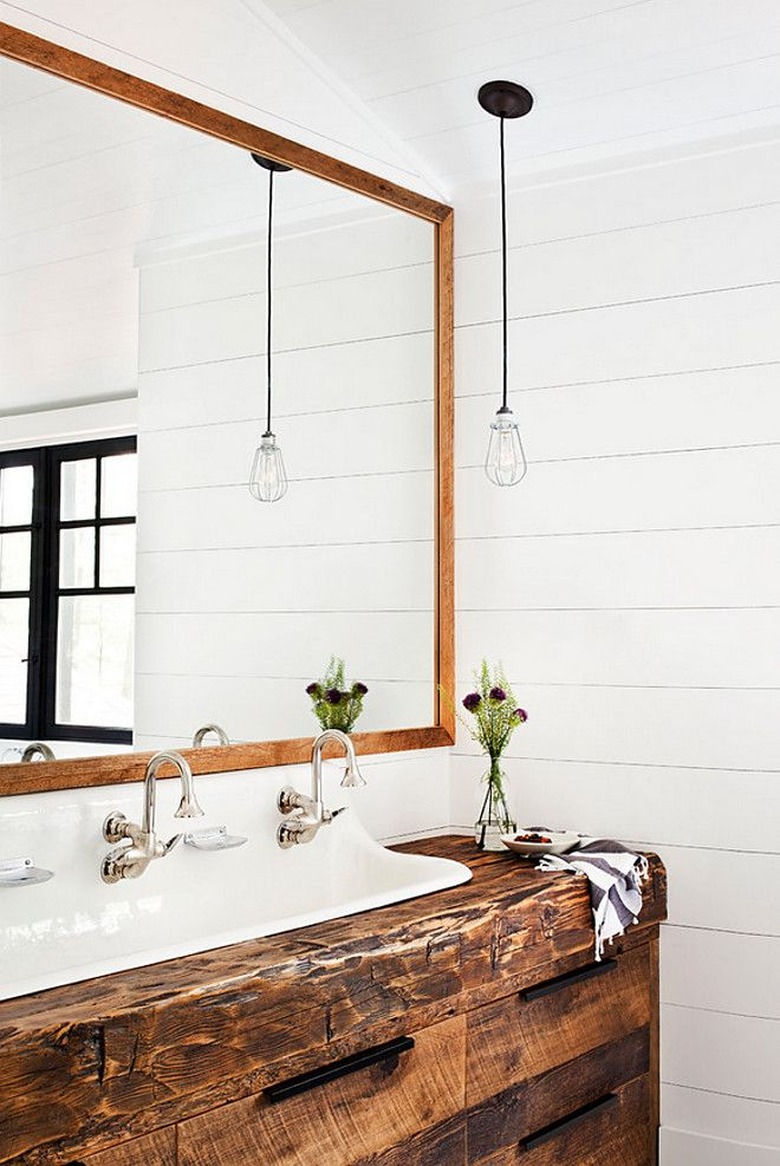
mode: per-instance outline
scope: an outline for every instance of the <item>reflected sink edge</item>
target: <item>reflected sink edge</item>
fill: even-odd
[[[269,937],[399,903],[461,885],[471,880],[473,872],[463,864],[454,860],[429,856],[407,855],[424,863],[431,873],[431,877],[403,884],[379,894],[361,896],[347,902],[273,920],[259,925],[199,938],[166,947],[159,947],[122,956],[59,969],[39,976],[26,976],[23,981],[7,982],[0,987],[0,1001],[11,1000],[50,989],[83,982],[94,978],[157,964],[191,955],[200,954],[248,941]]]

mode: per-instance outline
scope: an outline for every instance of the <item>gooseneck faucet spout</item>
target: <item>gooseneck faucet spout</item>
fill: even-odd
[[[314,742],[312,752],[312,799],[318,807],[322,808],[322,756],[325,745],[330,741],[341,744],[345,752],[347,764],[341,784],[344,787],[356,787],[366,784],[359,770],[353,743],[347,734],[335,728],[330,728],[323,731]]]
[[[341,783],[342,787],[356,787],[366,784],[359,770],[353,744],[347,734],[338,729],[330,728],[325,730],[315,739],[312,750],[312,779],[311,796],[300,793],[288,785],[280,791],[277,801],[278,810],[285,816],[277,831],[277,840],[282,849],[311,840],[322,826],[329,824],[345,807],[331,812],[324,806],[322,784],[322,756],[325,746],[332,741],[340,744],[346,753],[347,765]]]
[[[160,751],[152,757],[147,766],[144,782],[144,799],[141,825],[130,822],[123,813],[116,811],[107,817],[103,826],[103,835],[106,841],[119,844],[106,855],[101,864],[101,876],[104,882],[115,883],[122,879],[140,877],[152,860],[166,856],[182,840],[182,834],[177,834],[163,844],[156,836],[156,788],[157,772],[163,764],[173,765],[178,772],[183,793],[174,816],[180,818],[194,818],[203,814],[195,796],[193,775],[187,761],[176,751]]]
[[[219,725],[215,723],[208,723],[203,725],[195,732],[192,743],[195,748],[202,747],[205,737],[210,734],[215,735],[220,746],[226,746],[230,744],[229,737],[223,728]]]

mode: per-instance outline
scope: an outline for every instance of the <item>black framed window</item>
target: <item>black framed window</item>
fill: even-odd
[[[65,739],[123,743],[132,741],[135,549],[137,498],[136,438],[128,437],[0,454],[0,735],[7,737]]]

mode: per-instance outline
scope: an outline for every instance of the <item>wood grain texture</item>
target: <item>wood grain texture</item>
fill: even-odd
[[[659,964],[659,939],[655,936],[649,940],[648,951],[651,1016],[650,1031],[649,1104],[650,1108],[648,1158],[651,1166],[657,1166],[659,1153],[660,1101],[660,987]]]
[[[558,988],[555,992],[529,1002],[519,994],[504,998],[469,1015],[469,1052],[467,1082],[467,1102],[469,1106],[494,1095],[504,1087],[534,1078],[599,1047],[620,1039],[639,1029],[648,1030],[651,1020],[648,948],[644,946],[620,957],[612,970],[595,978]]]
[[[511,855],[478,853],[471,838],[435,838],[397,848],[459,859],[473,868],[473,882],[432,895],[267,939],[261,939],[0,1003],[2,1114],[0,1118],[0,1161],[31,1166],[69,1161],[88,1145],[95,1152],[125,1136],[136,1136],[254,1094],[267,1085],[408,1032],[423,1028],[592,961],[593,935],[589,899],[584,880],[560,873],[542,872]],[[665,914],[664,873],[660,861],[652,856],[642,923],[612,947],[625,955],[644,946]]]
[[[73,1166],[131,1166],[177,1166],[176,1133],[174,1128],[157,1131],[152,1135],[136,1139],[113,1146],[108,1150],[81,1158]]]
[[[592,1104],[621,1085],[647,1073],[649,1065],[649,1031],[647,1025],[608,1045],[598,1045],[588,1052],[507,1088],[497,1082],[495,1094],[467,1110],[467,1128],[470,1163],[479,1163],[558,1121],[582,1107]],[[469,1050],[473,1047],[469,1036]]]
[[[0,795],[39,793],[68,788],[83,788],[143,781],[147,764],[153,751],[28,764],[3,765],[0,774]],[[179,750],[195,774],[217,773],[303,763],[310,761],[313,737],[298,738]],[[452,744],[452,738],[446,727],[436,725],[427,727],[350,734],[358,754],[373,754],[442,747]],[[338,755],[329,745],[324,752],[325,757]],[[173,776],[174,771],[162,769],[163,776]]]
[[[358,752],[383,753],[448,746],[454,742],[454,721],[449,709],[439,707],[438,683],[454,688],[453,385],[453,208],[309,148],[14,27],[0,21],[0,53],[129,104],[265,156],[430,222],[435,235],[436,355],[435,377],[437,470],[435,595],[436,617],[433,706],[439,708],[439,719],[433,725],[353,735]],[[4,765],[0,774],[0,796],[141,781],[150,753],[140,753],[29,765]],[[299,738],[184,751],[195,773],[212,773],[299,763],[309,759],[311,738]]]
[[[455,742],[456,720],[452,699],[442,698],[438,684],[453,698],[455,686],[455,601],[454,586],[455,572],[454,549],[454,473],[446,474],[439,472],[437,479],[436,535],[436,635],[434,669],[437,676],[437,721]],[[454,253],[454,216],[450,215],[441,221],[436,236],[436,285],[438,289],[436,325],[437,382],[439,389],[436,399],[436,466],[454,466],[454,281],[446,275],[453,271]]]
[[[642,1076],[616,1091],[619,1104],[604,1111],[596,1111],[593,1115],[536,1148],[526,1152],[517,1144],[503,1149],[482,1160],[481,1166],[565,1166],[650,1166],[647,1154],[647,1124],[648,1080]]]
[[[371,1158],[371,1166],[465,1166],[467,1159],[466,1130],[465,1121],[460,1115],[431,1129],[415,1135],[407,1140],[403,1144]]]
[[[463,1109],[465,1089],[465,1017],[460,1016],[414,1034],[415,1047],[386,1063],[382,1062],[273,1105],[261,1096],[241,1101],[181,1124],[178,1131],[179,1166],[210,1166],[214,1162],[229,1162],[233,1166],[254,1166],[259,1162],[272,1162],[281,1166],[353,1166],[415,1136],[421,1130],[450,1118]]]

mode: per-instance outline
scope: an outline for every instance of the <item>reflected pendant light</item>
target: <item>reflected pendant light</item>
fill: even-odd
[[[513,82],[498,80],[485,83],[478,91],[478,101],[482,108],[499,119],[500,129],[502,276],[502,337],[503,359],[502,403],[490,425],[490,434],[485,466],[486,475],[491,482],[499,486],[511,486],[519,483],[526,474],[527,465],[517,421],[507,403],[507,344],[508,321],[507,292],[507,243],[504,126],[505,119],[525,116],[532,108],[533,98],[527,89]]]
[[[267,394],[266,428],[254,453],[249,482],[249,491],[254,499],[264,502],[275,502],[285,494],[288,484],[282,453],[271,427],[272,379],[272,249],[273,189],[275,173],[286,172],[292,168],[254,153],[252,157],[255,162],[269,172],[267,238],[267,321],[266,344]]]

